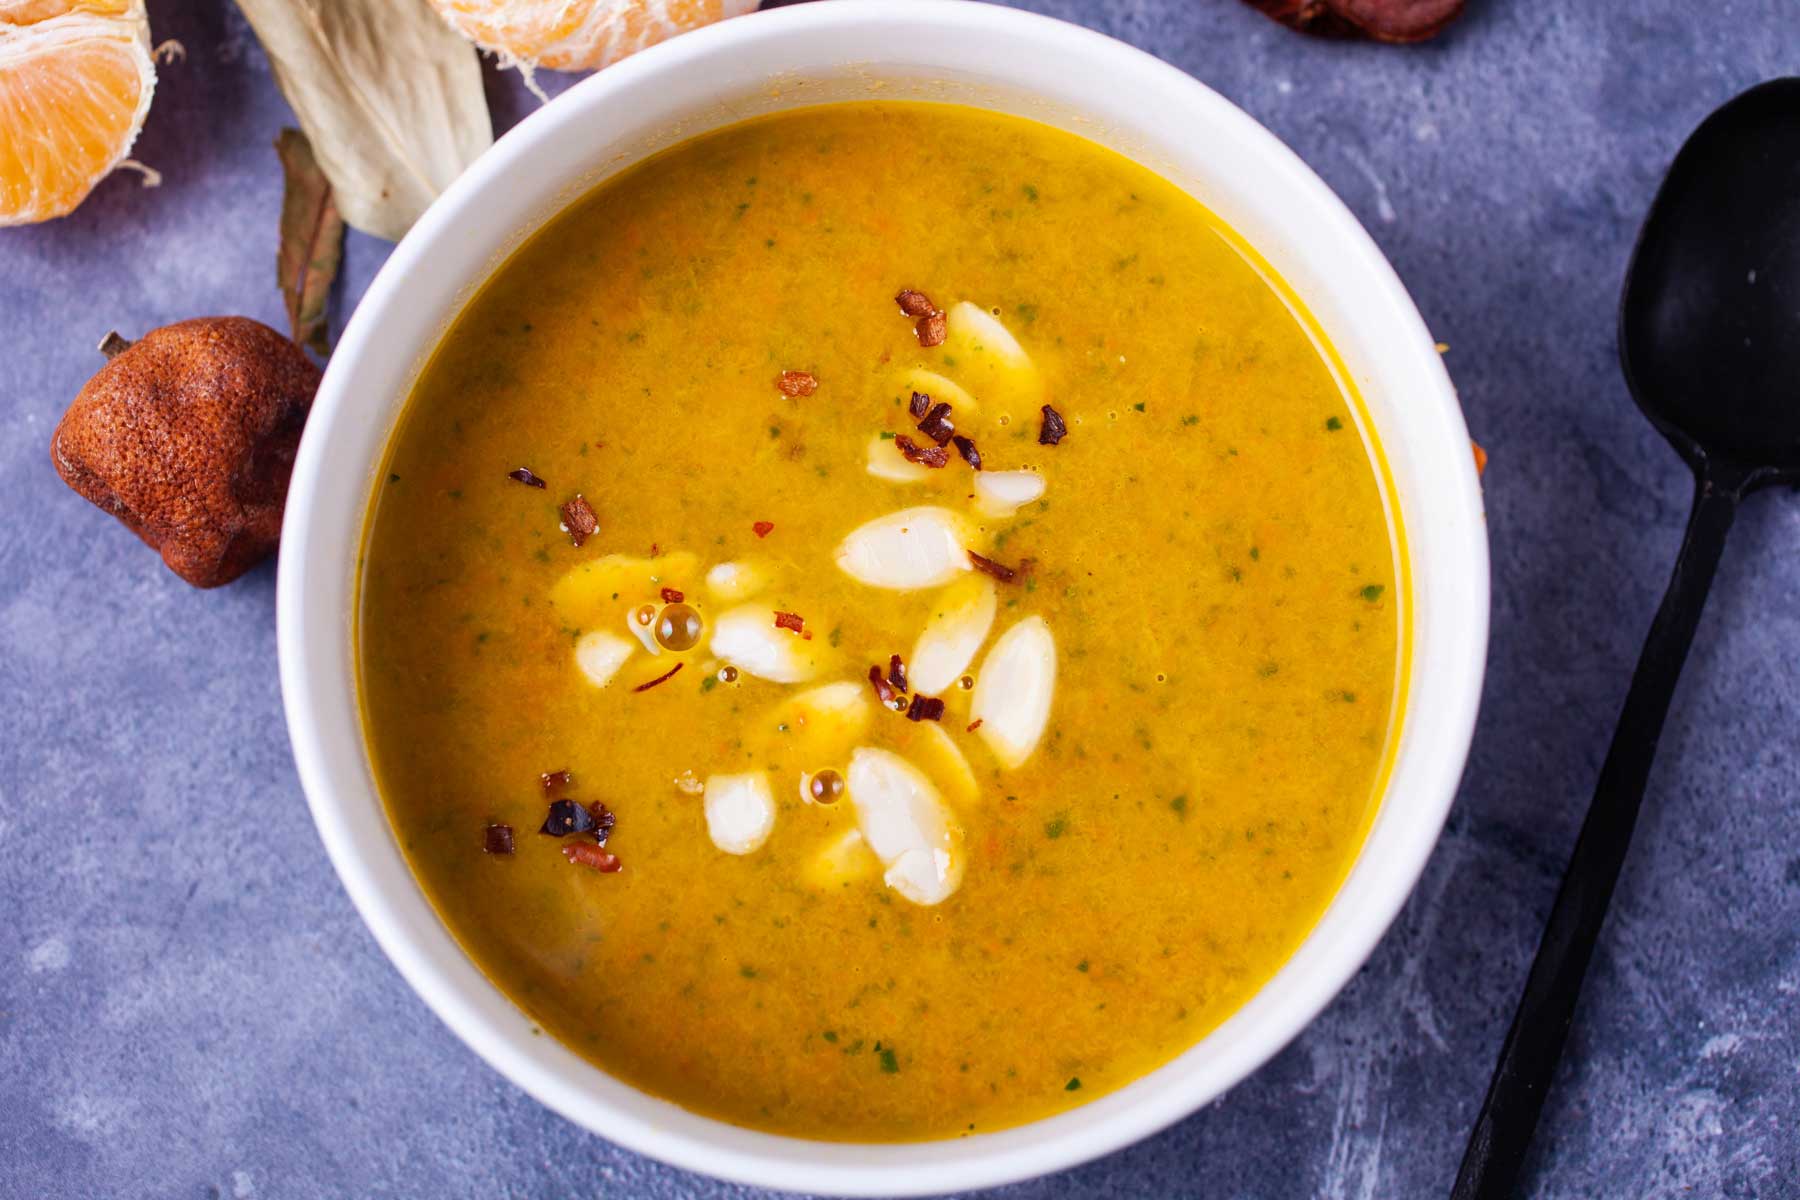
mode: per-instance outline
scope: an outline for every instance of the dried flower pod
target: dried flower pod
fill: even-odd
[[[152,331],[111,359],[83,388],[52,434],[51,457],[56,470],[71,488],[122,522],[161,555],[168,567],[196,587],[214,587],[231,581],[272,552],[279,541],[283,505],[300,435],[321,374],[293,342],[259,322],[235,316],[187,320]]]

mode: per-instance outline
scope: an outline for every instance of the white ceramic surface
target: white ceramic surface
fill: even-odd
[[[363,918],[406,979],[454,1031],[507,1077],[566,1117],[626,1147],[693,1170],[764,1186],[847,1194],[918,1194],[1004,1183],[1063,1168],[1124,1146],[1192,1113],[1274,1055],[1336,994],[1370,953],[1416,882],[1454,798],[1474,723],[1486,648],[1489,582],[1483,512],[1464,422],[1432,339],[1400,283],[1367,234],[1324,184],[1272,135],[1211,90],[1148,55],[1072,25],[963,0],[831,0],[736,19],[653,48],[582,83],[508,133],[425,214],[369,288],[333,356],[302,444],[289,495],[278,586],[279,650],[285,705],[298,768],[325,846]],[[443,927],[408,870],[376,796],[359,727],[351,640],[354,575],[363,515],[385,443],[417,369],[471,290],[529,232],[594,183],[665,145],[746,116],[797,105],[869,97],[959,101],[1032,117],[1120,150],[1188,189],[1254,243],[1302,297],[1355,377],[1391,467],[1412,570],[1412,681],[1396,767],[1360,858],[1318,926],[1280,972],[1219,1029],[1158,1071],[1068,1113],[1015,1129],[949,1141],[892,1145],[830,1144],[766,1135],[698,1116],[614,1080],[546,1036],[484,978]]]

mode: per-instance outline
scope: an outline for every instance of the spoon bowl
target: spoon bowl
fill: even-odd
[[[1621,360],[1629,387],[1640,408],[1689,462],[1734,466],[1758,476],[1800,472],[1800,78],[1786,78],[1759,85],[1709,115],[1679,152],[1649,211],[1625,282],[1620,317]]]

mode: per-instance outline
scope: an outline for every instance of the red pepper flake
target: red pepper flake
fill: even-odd
[[[664,587],[660,589],[661,598],[666,603],[680,603],[684,601],[684,593],[676,589],[668,587]]]
[[[605,845],[616,824],[616,815],[602,802],[596,801],[587,806],[593,821],[591,832],[596,842],[601,846]]]
[[[619,857],[600,846],[583,843],[562,846],[562,853],[571,864],[584,866],[601,873],[616,873],[621,869],[622,863]]]
[[[919,318],[915,326],[915,331],[920,345],[927,348],[941,345],[947,339],[947,321],[945,315],[939,311]]]
[[[897,694],[896,690],[883,676],[883,668],[879,665],[872,665],[869,670],[868,675],[880,703],[884,705],[891,705]]]
[[[810,396],[816,392],[819,386],[816,377],[805,371],[783,370],[776,380],[777,388],[782,394],[791,398]]]
[[[965,436],[957,435],[951,439],[960,456],[976,471],[982,470],[982,460],[979,452],[973,440]]]
[[[579,492],[561,507],[562,527],[568,534],[574,546],[579,547],[599,529],[598,518],[591,506]]]
[[[551,795],[571,785],[573,780],[572,773],[565,768],[557,771],[541,773],[540,778],[540,783],[545,794]]]
[[[925,720],[940,721],[945,710],[945,702],[941,699],[915,694],[906,713],[908,719],[915,722]]]
[[[1050,405],[1046,404],[1041,407],[1043,418],[1038,440],[1039,444],[1056,446],[1067,434],[1068,430],[1064,418]]]
[[[900,691],[906,691],[908,687],[907,677],[902,657],[896,654],[890,657],[887,677],[892,686]]]
[[[980,728],[984,722],[983,718],[977,718],[966,727],[966,732],[974,732]]]
[[[935,305],[926,294],[913,289],[902,289],[895,298],[902,313],[910,318],[918,318],[928,316],[938,311]]]
[[[655,687],[671,678],[682,669],[685,663],[677,662],[671,669],[662,675],[632,688],[634,692],[643,692]]]
[[[894,440],[895,446],[908,461],[931,468],[941,468],[946,466],[949,460],[948,452],[941,446],[922,447],[905,435],[897,435]]]
[[[801,616],[792,612],[774,611],[774,623],[776,627],[785,629],[798,633],[802,633],[804,629],[804,622]]]
[[[594,826],[593,815],[590,809],[574,799],[559,799],[550,802],[546,819],[539,831],[543,835],[561,838],[569,835],[590,832]]]
[[[949,416],[952,406],[944,401],[934,405],[918,424],[917,429],[940,447],[948,444],[955,432],[955,427]]]
[[[968,551],[968,556],[975,569],[989,575],[1002,582],[1011,582],[1017,577],[1018,573],[1015,569],[1007,567],[972,551]]]
[[[914,391],[911,395],[908,407],[909,414],[915,421],[924,418],[931,406],[931,397],[927,394]]]
[[[753,531],[758,538],[764,538],[774,529],[774,523],[767,521],[758,521],[753,523]]]
[[[507,477],[527,486],[542,489],[547,487],[546,481],[536,475],[528,468],[522,466],[512,471],[507,473]]]
[[[485,853],[492,855],[510,856],[515,852],[514,831],[510,825],[490,821],[485,828],[483,849]]]

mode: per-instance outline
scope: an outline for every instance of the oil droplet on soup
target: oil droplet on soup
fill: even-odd
[[[1016,119],[938,104],[844,104],[797,111],[717,131],[644,162],[573,205],[507,261],[459,315],[419,380],[371,503],[358,631],[365,731],[385,804],[414,871],[468,954],[543,1028],[620,1079],[696,1110],[759,1129],[826,1139],[910,1140],[997,1129],[1087,1102],[1169,1060],[1245,1003],[1305,938],[1359,849],[1388,760],[1405,589],[1369,450],[1335,374],[1257,256],[1183,192],[1090,142]],[[611,814],[609,835],[520,836],[510,858],[481,852],[489,823],[536,830],[544,820],[543,774],[569,770],[568,798]],[[601,530],[575,548],[540,495],[505,478],[520,461],[589,500]]]

